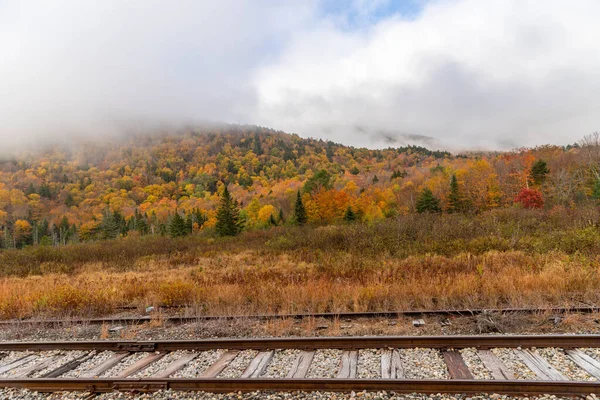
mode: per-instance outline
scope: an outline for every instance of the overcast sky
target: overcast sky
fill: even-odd
[[[571,143],[600,128],[600,0],[388,0],[173,0],[124,0],[0,0],[0,136],[4,150],[76,135],[102,138],[132,124],[179,123],[206,121],[255,124],[358,146],[377,147],[415,143],[451,149],[511,149],[522,146]]]

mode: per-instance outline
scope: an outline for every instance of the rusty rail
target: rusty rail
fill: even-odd
[[[217,320],[233,320],[248,319],[264,321],[279,319],[291,319],[300,320],[310,318],[319,318],[331,320],[335,319],[392,318],[426,316],[473,316],[485,313],[518,313],[529,314],[552,313],[556,314],[575,313],[600,313],[600,307],[594,306],[580,306],[578,307],[517,308],[473,309],[414,310],[406,310],[375,312],[314,313],[246,315],[223,316],[217,315],[152,315],[124,317],[77,318],[67,319],[31,319],[9,320],[0,321],[0,326],[39,325],[88,324],[96,325],[121,323],[132,324],[140,324],[149,322],[158,318],[165,322],[178,324]]]
[[[250,338],[228,339],[184,340],[132,341],[67,341],[45,342],[0,342],[0,351],[15,351],[82,350],[148,352],[155,351],[229,349],[251,349],[258,350],[281,349],[355,349],[378,348],[421,348],[456,349],[472,347],[482,349],[501,347],[515,348],[520,347],[558,347],[567,349],[585,347],[600,347],[600,335],[481,335],[479,336],[381,336],[359,337],[319,337],[297,338]]]

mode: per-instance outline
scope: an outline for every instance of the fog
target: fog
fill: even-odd
[[[491,0],[418,1],[415,12],[394,11],[387,2],[344,2],[333,11],[326,11],[333,0],[161,1],[38,1],[0,0],[0,135],[3,150],[21,149],[34,144],[68,141],[76,137],[104,139],[135,126],[172,126],[202,122],[249,123],[358,146],[377,147],[415,143],[435,148],[500,150],[549,143],[568,144],[599,128],[600,48],[599,2],[592,0],[563,1]],[[381,14],[382,5],[393,11]]]

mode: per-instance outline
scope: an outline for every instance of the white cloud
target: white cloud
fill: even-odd
[[[255,86],[259,96],[259,117],[267,124],[277,125],[285,129],[357,144],[383,145],[376,132],[381,131],[389,134],[418,134],[430,136],[443,145],[457,148],[470,147],[501,148],[548,143],[570,143],[599,127],[600,48],[600,27],[595,20],[600,11],[600,3],[596,1],[499,1],[463,0],[430,2],[414,20],[393,17],[381,21],[366,31],[345,32],[325,20],[318,28],[297,33],[276,62],[261,69],[255,76]],[[374,142],[370,143],[365,137],[365,130],[373,133]]]
[[[373,17],[376,10],[387,0],[378,0],[377,7],[363,0],[354,0],[350,5],[355,24],[350,23],[347,15],[324,14],[318,0],[303,1],[249,0],[230,1],[214,0],[169,2],[157,0],[50,1],[0,0],[0,135],[4,148],[67,136],[89,134],[103,137],[108,132],[120,129],[122,122],[167,123],[175,124],[198,120],[252,123],[356,145],[388,146],[395,137],[399,143],[414,141],[414,135],[428,135],[427,146],[503,148],[548,143],[569,143],[599,128],[600,48],[599,2],[595,0],[465,0],[424,2],[422,11],[413,16]]]
[[[121,1],[117,0],[88,1],[68,0],[38,1],[15,0],[10,2],[0,2],[0,130],[4,146],[23,145],[61,136],[89,134],[100,136],[113,129],[120,130],[122,122],[165,123],[185,123],[191,120],[231,121],[243,122],[256,102],[256,94],[250,84],[250,72],[282,45],[289,33],[313,14],[314,3],[306,1],[282,2],[267,0],[222,1],[218,0],[180,0],[173,2],[154,0]]]

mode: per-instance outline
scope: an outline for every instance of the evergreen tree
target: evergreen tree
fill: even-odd
[[[437,213],[442,212],[439,203],[439,199],[437,199],[429,188],[424,188],[417,200],[416,207],[418,213],[422,213],[426,212]]]
[[[71,193],[69,193],[66,198],[65,200],[65,204],[67,207],[71,207],[75,205],[75,202],[73,197]]]
[[[136,231],[141,235],[145,235],[149,233],[149,226],[145,216],[143,215],[136,209],[133,218],[133,223],[131,227],[131,229],[135,230]]]
[[[379,177],[378,179],[377,175],[375,175],[372,180],[372,184],[375,184],[379,182]]]
[[[59,240],[61,244],[66,245],[66,244],[72,235],[71,227],[69,223],[68,218],[64,215],[58,226]]]
[[[592,197],[596,199],[600,199],[600,179],[599,179],[594,182],[594,184],[592,193]]]
[[[36,190],[33,184],[34,183],[30,183],[28,187],[25,192],[25,195],[28,196],[31,194],[37,193],[36,192]]]
[[[450,192],[448,196],[448,212],[452,213],[459,212],[463,211],[463,206],[456,175],[453,174],[451,179],[450,186]]]
[[[271,214],[269,220],[269,224],[273,226],[277,226],[277,222],[274,217],[273,214]]]
[[[45,219],[41,221],[38,226],[38,232],[37,230],[39,240],[41,240],[44,236],[48,236],[50,235],[49,228],[49,224],[47,220]]]
[[[348,222],[352,222],[357,220],[357,215],[353,210],[351,206],[348,206],[343,217],[344,221]]]
[[[533,180],[536,185],[540,185],[546,180],[546,176],[549,172],[546,162],[542,160],[539,160],[533,164],[530,174]]]
[[[187,229],[185,221],[181,215],[176,211],[170,221],[168,228],[168,232],[170,236],[174,238],[184,236],[188,234]]]
[[[231,196],[225,184],[217,212],[217,221],[215,226],[217,233],[221,236],[234,236],[240,233],[243,228],[243,222],[240,216],[240,211],[238,202]]]
[[[282,209],[279,210],[278,220],[279,224],[284,224],[285,222],[284,215]]]
[[[40,186],[39,193],[38,193],[41,197],[49,199],[51,199],[52,195],[50,188],[48,184],[45,183]]]
[[[100,225],[100,230],[104,239],[112,239],[117,238],[120,232],[120,228],[110,210],[108,207],[103,215],[102,221]]]
[[[302,198],[300,192],[301,191],[298,191],[294,209],[294,218],[295,222],[299,225],[301,225],[305,224],[308,220],[305,208],[303,204]]]
[[[397,178],[403,178],[407,176],[409,174],[405,171],[394,170],[390,178],[390,182],[391,181]]]
[[[191,234],[193,231],[194,217],[193,212],[188,212],[190,213],[186,213],[185,223],[185,227],[186,235],[189,234]]]

